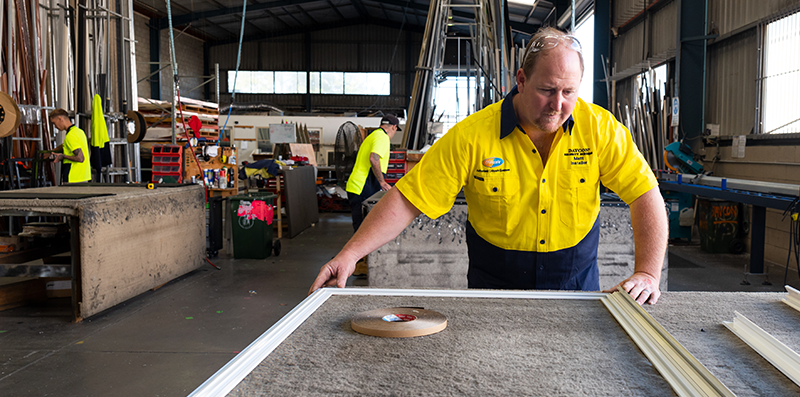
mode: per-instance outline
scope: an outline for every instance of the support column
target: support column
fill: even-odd
[[[212,75],[210,68],[210,63],[209,59],[210,55],[210,45],[206,40],[203,44],[203,75],[208,76]],[[211,84],[205,84],[204,89],[204,100],[210,101],[211,95]]]
[[[150,62],[153,62],[150,66],[150,73],[155,72],[161,68],[161,65],[156,62],[160,62],[160,37],[159,20],[156,18],[151,18],[148,26],[150,31]],[[161,98],[160,72],[150,76],[150,84],[151,90],[150,97],[154,99],[160,100]]]
[[[696,138],[702,136],[704,125],[706,75],[707,27],[707,0],[698,1],[679,0],[678,19],[680,17],[677,68],[677,83],[680,102],[680,123],[687,143],[697,152],[702,142]]]
[[[306,76],[306,93],[305,97],[306,107],[306,113],[312,113],[310,81],[311,65],[311,40],[309,32],[305,32],[303,38],[304,36],[304,46],[305,50],[304,52]]]
[[[594,74],[593,91],[593,103],[613,112],[613,105],[609,103],[609,94],[607,90],[610,84],[600,80],[604,79],[605,74],[602,59],[610,60],[610,30],[611,26],[610,19],[610,0],[595,0],[594,21],[594,52],[592,65]]]

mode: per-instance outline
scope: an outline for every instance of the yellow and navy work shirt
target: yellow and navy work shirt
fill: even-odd
[[[68,167],[66,182],[72,183],[81,182],[85,182],[91,180],[91,171],[87,138],[85,132],[74,125],[68,128],[62,148],[64,156],[75,156],[75,149],[80,149],[84,157],[84,162],[76,162],[65,158],[62,162],[63,165]]]
[[[371,172],[370,154],[375,153],[380,156],[380,167],[382,173],[386,173],[388,169],[388,164],[390,149],[390,139],[383,129],[379,128],[370,133],[359,148],[355,164],[346,186],[346,191],[355,194],[361,194],[365,184]]]
[[[577,289],[599,290],[599,279],[596,263],[599,229],[597,222],[600,207],[599,186],[601,182],[619,195],[628,204],[657,185],[655,177],[625,128],[606,110],[578,99],[572,115],[555,134],[546,167],[532,142],[519,125],[513,106],[513,97],[518,92],[515,87],[505,99],[474,114],[457,124],[428,150],[420,163],[395,185],[410,202],[429,217],[436,218],[449,211],[457,194],[463,189],[468,205],[467,239],[470,259],[469,287],[499,288]]]

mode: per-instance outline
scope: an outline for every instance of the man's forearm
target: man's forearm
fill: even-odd
[[[384,179],[380,164],[380,158],[376,153],[371,153],[370,158],[371,170],[375,177],[380,184],[384,183]]]
[[[635,272],[643,272],[660,281],[662,267],[666,251],[668,236],[668,223],[663,199],[657,186],[641,196],[630,205],[631,215],[631,222],[634,234],[635,250]]]
[[[386,193],[369,213],[356,233],[348,242],[339,254],[344,259],[349,259],[354,262],[390,241],[402,232],[410,222],[414,220],[421,212],[410,202],[406,199],[398,189],[391,189]]]

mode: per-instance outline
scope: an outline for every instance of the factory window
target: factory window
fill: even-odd
[[[255,94],[303,94],[307,93],[316,94],[363,95],[374,95],[389,96],[390,74],[385,73],[331,72],[312,72],[307,76],[311,83],[307,89],[306,84],[306,72],[282,71],[239,71],[237,77],[234,71],[228,71],[228,92]]]
[[[307,92],[306,87],[306,72],[275,72],[275,94],[304,94]]]
[[[797,50],[800,46],[800,12],[768,24],[766,28],[764,57],[762,110],[763,118],[762,131],[769,134],[788,133],[800,133],[800,113],[798,109],[800,105],[800,54]]]
[[[228,92],[245,93],[257,93],[259,94],[274,93],[274,73],[270,71],[239,71],[237,76],[234,71],[228,71]],[[235,91],[234,88],[234,82],[235,84]]]
[[[311,72],[309,92],[313,94],[375,95],[389,96],[390,78],[390,73],[370,73],[348,72]]]

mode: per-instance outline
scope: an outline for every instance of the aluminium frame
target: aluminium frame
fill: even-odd
[[[392,296],[530,299],[599,300],[603,303],[679,396],[735,396],[631,298],[628,294],[621,290],[611,294],[587,292],[551,291],[458,290],[353,288],[322,288],[310,295],[191,393],[189,397],[214,396],[225,396],[293,332],[333,295]],[[653,360],[665,356],[670,359]]]
[[[735,310],[735,319],[731,322],[723,322],[723,325],[727,328],[796,384],[800,387],[800,356],[794,351],[741,314]]]
[[[800,312],[800,291],[788,285],[785,285],[785,288],[788,294],[782,301],[796,310]]]

